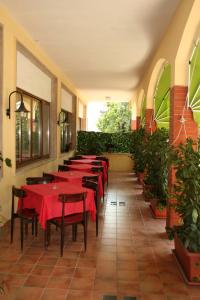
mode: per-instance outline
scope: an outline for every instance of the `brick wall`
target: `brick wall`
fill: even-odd
[[[137,116],[136,121],[136,129],[138,130],[141,126],[140,125],[141,117],[139,116]]]
[[[153,109],[146,109],[145,116],[145,130],[148,132],[153,133],[156,129],[156,123],[153,119],[154,112]]]
[[[170,100],[170,144],[173,144],[175,146],[179,145],[180,143],[184,143],[188,137],[190,137],[195,140],[198,138],[198,128],[193,118],[193,114],[190,108],[187,108],[186,101],[187,93],[188,89],[184,86],[175,86],[171,89]],[[169,199],[167,214],[167,222],[166,226],[171,228],[175,225],[178,225],[180,221],[179,216],[175,212],[171,205],[174,201],[173,199]],[[169,169],[169,191],[172,191],[172,187],[174,183],[176,178],[175,176],[175,172],[173,168]],[[184,124],[180,122],[183,116],[185,120]]]

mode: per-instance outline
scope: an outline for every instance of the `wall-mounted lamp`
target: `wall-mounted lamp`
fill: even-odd
[[[59,114],[57,123],[60,127],[61,125],[68,126],[69,124],[67,118],[67,114],[65,112],[61,111]]]
[[[10,93],[9,98],[9,106],[6,111],[6,114],[9,118],[10,119],[11,112],[10,109],[10,103],[12,94],[16,93],[20,95],[20,101],[21,99],[19,107],[14,111],[17,113],[22,113],[20,114],[29,113],[29,112],[26,108],[24,104],[23,97],[22,93],[18,91],[14,91]]]

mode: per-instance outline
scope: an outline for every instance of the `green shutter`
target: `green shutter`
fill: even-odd
[[[145,127],[145,120],[146,106],[146,96],[144,95],[142,100],[141,107],[141,120],[140,121],[141,127]]]
[[[195,47],[192,54],[189,65],[189,78],[188,87],[189,91],[188,96],[188,106],[190,107],[193,112],[194,119],[197,123],[200,128],[200,43],[199,40]]]
[[[170,89],[171,71],[171,67],[169,64],[165,65],[161,73],[161,75],[157,83],[154,96],[154,118],[156,122],[158,128],[169,128],[170,104]]]

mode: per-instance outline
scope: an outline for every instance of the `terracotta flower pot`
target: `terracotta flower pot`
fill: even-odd
[[[200,285],[200,253],[193,253],[188,251],[184,246],[181,241],[175,233],[174,241],[175,247],[175,254],[179,262],[188,281],[188,283],[192,283],[196,285]]]
[[[166,219],[167,213],[167,209],[168,208],[164,207],[161,209],[157,204],[158,200],[156,199],[150,199],[150,208],[152,212],[154,218],[161,219]]]

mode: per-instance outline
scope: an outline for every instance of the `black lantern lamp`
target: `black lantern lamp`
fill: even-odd
[[[9,118],[10,119],[11,112],[10,109],[10,103],[12,94],[16,93],[20,95],[20,101],[21,99],[19,107],[14,111],[17,113],[25,114],[30,112],[26,109],[26,108],[24,104],[23,97],[22,93],[18,91],[14,91],[10,93],[9,98],[9,106],[6,111],[6,114]]]

